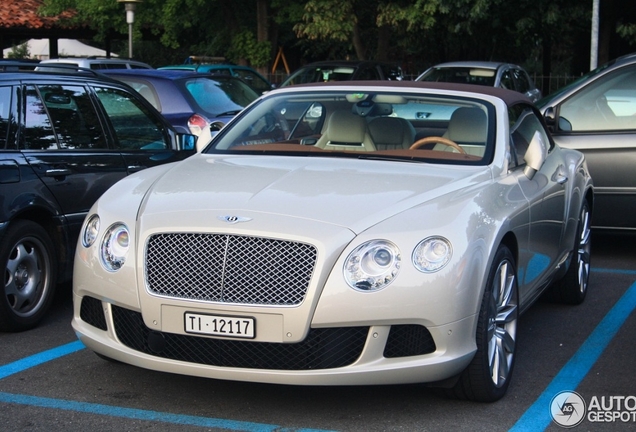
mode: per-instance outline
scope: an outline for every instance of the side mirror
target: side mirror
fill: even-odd
[[[197,136],[189,134],[178,133],[176,136],[177,142],[177,146],[179,150],[191,151],[196,149]]]
[[[544,119],[547,125],[552,131],[556,125],[556,115],[554,107],[548,107],[544,112]]]
[[[524,174],[531,180],[537,171],[541,168],[547,157],[548,151],[548,143],[546,143],[543,136],[540,131],[536,131],[529,145],[524,157],[524,161],[526,162],[526,166],[524,169]]]

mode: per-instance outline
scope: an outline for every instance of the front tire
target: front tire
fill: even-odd
[[[51,305],[55,291],[57,266],[54,256],[54,248],[48,233],[39,225],[30,221],[15,221],[10,224],[0,246],[0,270],[3,276],[3,283],[1,287],[0,306],[0,331],[11,332],[24,331],[37,326]]]
[[[513,255],[506,246],[500,246],[496,254],[488,276],[487,283],[483,297],[477,323],[476,338],[477,350],[475,356],[467,368],[463,371],[454,387],[449,390],[451,396],[462,399],[466,399],[479,402],[493,402],[502,398],[505,394],[509,385],[515,360],[517,325],[519,314],[516,268]]]

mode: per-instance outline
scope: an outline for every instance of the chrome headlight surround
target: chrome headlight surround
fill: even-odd
[[[85,222],[83,230],[81,234],[82,245],[86,248],[91,247],[95,242],[97,238],[99,233],[100,223],[100,219],[97,214],[93,214]]]
[[[412,260],[413,264],[420,272],[427,273],[432,273],[441,270],[450,260],[452,256],[452,246],[449,240],[440,236],[433,236],[422,240],[415,248],[412,255]]]
[[[129,248],[129,241],[130,237],[128,229],[126,225],[122,223],[115,223],[108,228],[103,237],[100,249],[100,259],[103,266],[108,272],[115,272],[121,268],[125,262]]]
[[[399,272],[401,264],[401,257],[400,252],[397,246],[391,242],[386,240],[372,240],[364,243],[354,249],[349,255],[345,261],[343,269],[344,278],[351,288],[361,291],[376,291],[384,288],[390,284],[395,278]]]

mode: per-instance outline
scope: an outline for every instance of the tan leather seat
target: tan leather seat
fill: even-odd
[[[369,131],[377,150],[409,149],[414,141],[416,132],[413,126],[408,120],[397,117],[376,117],[368,123]]]
[[[461,107],[454,111],[449,122],[448,128],[444,136],[458,144],[469,154],[479,156],[483,156],[487,137],[487,117],[483,110],[477,108]],[[457,151],[451,147],[441,144],[436,144],[434,150],[451,151]]]
[[[375,146],[367,128],[367,123],[365,119],[347,110],[337,110],[332,113],[328,120],[326,129],[316,144],[317,147],[328,150],[375,151]]]

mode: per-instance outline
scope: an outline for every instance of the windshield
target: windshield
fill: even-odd
[[[319,82],[342,81],[352,80],[351,79],[357,68],[350,66],[314,66],[302,68],[293,74],[284,82],[282,86]]]
[[[207,113],[211,116],[228,115],[234,115],[248,105],[258,97],[257,93],[240,79],[219,79],[203,78],[199,77],[186,80],[183,85],[203,112]]]
[[[292,93],[273,92],[243,112],[235,122],[220,131],[206,152],[257,152],[261,154],[287,154],[292,155],[394,159],[416,161],[424,160],[436,163],[487,164],[492,157],[494,142],[494,107],[485,101],[442,95],[427,95],[398,92],[356,93],[340,91],[305,91]]]
[[[432,68],[416,80],[421,81],[444,82],[452,83],[461,83],[491,86],[495,85],[496,72],[494,69],[470,67],[446,67],[442,68]]]

